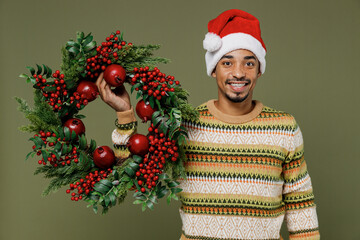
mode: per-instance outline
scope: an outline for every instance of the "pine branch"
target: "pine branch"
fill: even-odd
[[[65,75],[66,79],[67,80],[71,80],[75,82],[77,82],[78,81],[80,76],[81,76],[82,71],[78,71],[79,66],[79,61],[73,59],[69,52],[64,48],[66,47],[62,47],[61,51],[62,55],[62,63],[60,67],[61,68],[61,72]]]
[[[140,45],[136,46],[134,45],[129,48],[118,53],[121,57],[116,63],[122,66],[128,71],[133,71],[133,70],[136,66],[137,68],[142,67],[149,66],[147,67],[152,68],[156,67],[159,63],[165,63],[165,64],[170,62],[170,60],[165,58],[159,57],[153,57],[153,51],[159,49],[161,45]]]
[[[86,176],[86,174],[80,172],[68,178],[60,178],[60,177],[52,179],[49,184],[47,188],[43,191],[42,196],[46,196],[51,193],[54,192],[55,192],[60,188],[71,183],[73,183]]]
[[[18,108],[17,109],[25,114],[25,115],[30,113],[31,112],[31,108],[29,107],[27,102],[26,100],[15,96],[14,98],[19,104]]]

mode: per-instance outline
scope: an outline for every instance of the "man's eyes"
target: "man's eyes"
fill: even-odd
[[[255,64],[254,62],[246,62],[246,66],[252,67],[256,65]]]
[[[231,62],[229,61],[225,61],[224,60],[223,65],[228,66],[232,65],[231,64]]]

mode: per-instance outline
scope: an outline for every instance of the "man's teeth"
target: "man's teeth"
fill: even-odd
[[[242,84],[238,83],[231,83],[229,84],[235,87],[241,87],[245,85],[245,83]]]

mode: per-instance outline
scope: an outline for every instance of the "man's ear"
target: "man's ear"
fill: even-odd
[[[257,77],[259,78],[262,74],[260,68],[260,62],[259,64]]]
[[[211,76],[215,78],[216,78],[216,71],[215,73],[216,68],[212,71]]]

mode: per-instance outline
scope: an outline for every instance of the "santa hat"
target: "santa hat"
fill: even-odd
[[[261,37],[260,24],[257,18],[250,14],[241,10],[233,9],[222,13],[216,18],[212,20],[208,23],[208,31],[203,42],[204,49],[207,50],[205,57],[207,73],[210,76],[222,56],[234,50],[241,49],[245,49],[254,53],[260,62],[260,69],[261,73],[265,73],[266,60],[265,62],[266,49],[265,45]]]

